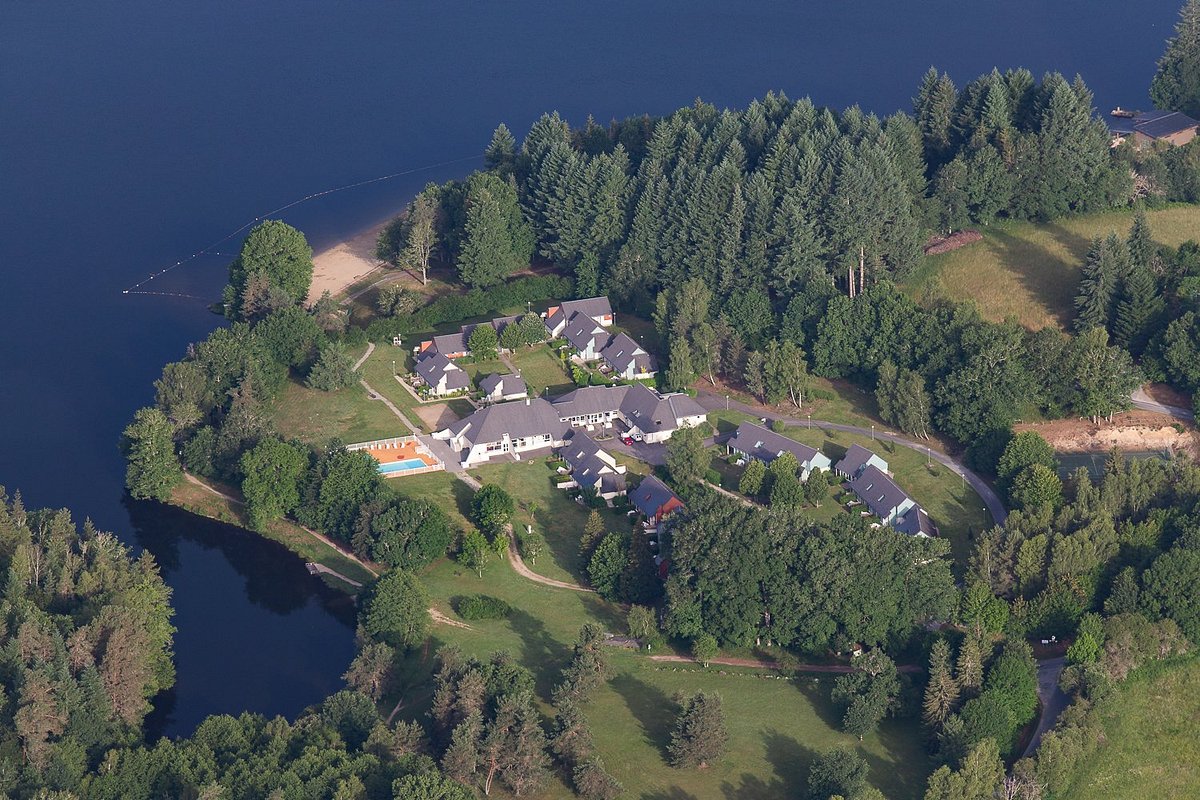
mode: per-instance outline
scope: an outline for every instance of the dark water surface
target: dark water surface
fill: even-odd
[[[29,504],[67,506],[156,554],[176,594],[178,685],[154,718],[159,731],[186,735],[206,714],[247,710],[290,715],[335,689],[352,651],[351,613],[281,548],[233,529],[153,505],[124,505],[117,437],[136,408],[149,402],[159,368],[220,322],[196,299],[122,295],[119,290],[211,243],[254,217],[312,192],[480,153],[499,120],[521,135],[541,111],[557,109],[573,122],[671,110],[696,98],[738,108],[771,88],[838,107],[854,103],[882,114],[906,106],[924,69],[934,63],[962,82],[997,65],[1084,74],[1102,108],[1147,105],[1146,88],[1178,7],[1177,0],[854,2],[355,2],[168,2],[0,3],[0,470],[0,483],[21,489]],[[319,249],[394,211],[428,180],[462,175],[475,161],[442,167],[323,198],[285,213]],[[227,258],[204,256],[146,287],[216,299]]]

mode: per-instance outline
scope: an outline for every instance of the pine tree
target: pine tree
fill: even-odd
[[[662,586],[652,550],[649,537],[636,532],[629,539],[626,566],[620,578],[620,589],[623,602],[648,605],[654,603],[661,596]]]
[[[739,481],[738,489],[742,494],[752,497],[756,496],[761,492],[766,474],[766,464],[757,458],[750,458]]]
[[[1187,0],[1180,12],[1180,18],[1175,27],[1176,35],[1168,41],[1166,50],[1158,65],[1158,69],[1151,84],[1150,95],[1157,108],[1176,111],[1195,117],[1200,115],[1200,0]]]
[[[690,346],[686,338],[678,337],[671,342],[669,363],[665,378],[667,388],[672,391],[682,391],[687,389],[696,378]]]
[[[955,666],[955,679],[961,696],[965,698],[974,696],[978,693],[983,681],[983,659],[979,641],[975,636],[968,634],[960,644]]]
[[[463,282],[474,288],[486,288],[501,282],[510,272],[510,260],[506,256],[512,252],[512,241],[500,211],[500,206],[488,189],[481,187],[468,197],[466,236],[458,263],[458,273]]]
[[[1077,331],[1084,331],[1094,327],[1107,328],[1111,317],[1118,276],[1114,273],[1113,260],[1108,251],[1108,245],[1098,237],[1094,237],[1086,257],[1082,272],[1079,291],[1075,299],[1076,316],[1075,327]]]
[[[587,518],[580,541],[580,553],[588,557],[605,533],[605,528],[603,519],[598,511],[593,509]]]
[[[485,168],[495,172],[503,177],[510,175],[514,169],[516,156],[516,144],[515,139],[505,124],[501,123],[496,129],[484,154],[484,160]]]
[[[1153,239],[1152,234],[1144,208],[1140,208],[1135,212],[1133,224],[1127,239],[1127,246],[1131,268],[1137,268],[1150,269],[1157,249]]]
[[[1149,269],[1134,262],[1122,283],[1120,300],[1117,305],[1113,331],[1115,343],[1130,352],[1135,358],[1140,356],[1144,351],[1155,321],[1163,309],[1156,282]]]
[[[927,162],[932,166],[939,165],[950,149],[953,117],[954,110],[958,102],[957,91],[947,75],[939,75],[935,68],[931,67],[924,76],[917,96],[913,98],[914,112],[924,143]]]
[[[668,749],[670,762],[675,768],[702,767],[720,756],[724,751],[728,740],[720,694],[699,692],[681,700],[681,709]]]
[[[927,728],[937,731],[955,709],[959,695],[959,688],[951,673],[950,648],[946,640],[940,638],[934,643],[930,656],[929,678],[924,697],[922,719]]]

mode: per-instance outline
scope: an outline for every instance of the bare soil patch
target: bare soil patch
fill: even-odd
[[[458,415],[454,413],[446,403],[437,403],[435,404],[424,404],[416,406],[412,409],[430,429],[435,431],[443,429],[459,419]]]
[[[442,624],[457,628],[468,630],[473,630],[473,628],[467,624],[449,617],[438,610],[434,607],[430,607],[428,611],[431,618],[435,624]]]
[[[1200,438],[1194,428],[1181,425],[1164,415],[1143,411],[1131,411],[1115,415],[1112,422],[1093,423],[1086,419],[1070,419],[1039,423],[1024,423],[1013,426],[1015,431],[1031,430],[1040,434],[1057,451],[1067,453],[1103,453],[1115,449],[1132,452],[1162,450],[1187,453],[1194,457],[1200,456]]]

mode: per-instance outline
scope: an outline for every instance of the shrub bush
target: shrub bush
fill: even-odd
[[[510,605],[498,598],[481,594],[457,598],[455,602],[455,611],[461,618],[472,621],[481,620],[493,620],[506,618],[511,612]]]
[[[717,470],[710,468],[705,472],[705,480],[710,483],[717,486],[721,486],[721,475]]]

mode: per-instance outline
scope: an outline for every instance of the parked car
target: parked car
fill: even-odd
[[[630,436],[626,435],[622,437],[622,443],[627,446],[633,446],[634,440]]]
[[[634,441],[640,442],[643,441],[643,434],[635,431],[631,435]]]

